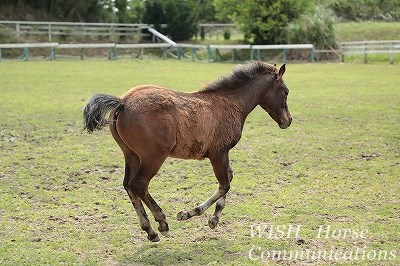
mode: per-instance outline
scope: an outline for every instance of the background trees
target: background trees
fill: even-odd
[[[288,23],[298,18],[314,1],[300,0],[281,0],[277,1],[273,0],[260,0],[256,1],[250,0],[214,0],[217,16],[221,19],[231,19],[244,33],[246,38],[256,44],[267,44],[284,43],[286,40],[284,29]]]
[[[156,29],[170,36],[173,40],[180,41],[190,39],[197,31],[198,14],[196,14],[196,6],[194,1],[185,1],[163,0],[147,0],[145,3],[145,7],[143,17],[143,22],[149,24],[153,24]],[[162,24],[167,24],[166,28],[161,27]]]
[[[214,22],[233,22],[245,35],[245,41],[253,43],[268,44],[274,44],[290,42],[311,42],[323,45],[334,42],[333,23],[333,17],[346,20],[375,20],[396,21],[400,20],[400,0],[255,0],[117,0],[0,0],[0,20],[25,20],[95,22],[146,23],[152,24],[159,30],[169,35],[175,40],[179,41],[189,39],[198,31],[197,23]],[[161,28],[160,24],[167,24],[168,28]],[[327,12],[328,8],[332,13]]]

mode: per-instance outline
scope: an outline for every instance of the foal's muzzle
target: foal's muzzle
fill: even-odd
[[[287,120],[282,122],[284,123],[280,123],[279,126],[281,129],[285,129],[289,127],[290,126],[292,121],[292,117],[287,118],[289,119],[285,119]]]

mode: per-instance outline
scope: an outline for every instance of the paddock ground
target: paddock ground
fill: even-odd
[[[171,236],[155,244],[147,241],[145,233],[140,230],[137,219],[122,185],[124,171],[122,154],[107,130],[90,135],[82,131],[82,110],[88,98],[97,92],[120,95],[133,86],[141,84],[154,84],[184,91],[195,91],[224,74],[230,73],[233,64],[214,64],[171,61],[99,61],[81,61],[33,62],[0,62],[0,264],[5,265],[211,265],[317,265],[321,264],[360,265],[400,265],[400,217],[400,115],[399,64],[288,64],[285,79],[290,90],[288,104],[294,120],[289,130],[281,130],[261,108],[256,108],[247,119],[241,141],[230,153],[234,178],[221,221],[216,230],[209,229],[207,223],[211,208],[202,216],[178,223],[175,218],[178,212],[192,207],[208,198],[217,187],[209,162],[168,159],[151,183],[150,190],[167,215]],[[327,251],[325,258],[286,259],[273,251],[297,251]],[[287,234],[290,225],[300,228],[298,238]],[[278,225],[286,234],[272,234]],[[317,236],[321,227],[325,235]]]

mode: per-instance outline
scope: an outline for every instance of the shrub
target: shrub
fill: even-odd
[[[230,40],[231,35],[231,31],[228,29],[224,29],[223,33],[224,39],[225,40]]]
[[[316,6],[314,11],[307,13],[303,15],[298,19],[294,22],[289,24],[286,28],[286,34],[288,43],[312,43],[316,48],[323,49],[335,47],[336,43],[335,38],[334,24],[334,20],[332,12],[321,6]]]

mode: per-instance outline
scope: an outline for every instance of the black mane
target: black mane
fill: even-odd
[[[222,91],[233,90],[243,86],[249,82],[259,74],[268,74],[272,75],[277,73],[277,69],[273,66],[262,62],[255,62],[244,65],[241,65],[235,69],[234,69],[233,73],[222,77],[208,85],[202,91],[215,91],[217,90]]]

